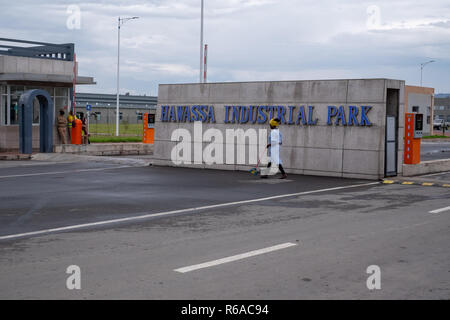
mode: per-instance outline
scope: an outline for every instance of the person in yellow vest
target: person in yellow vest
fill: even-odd
[[[73,122],[77,119],[76,115],[74,115],[72,110],[71,110],[67,118],[67,125],[69,134],[68,135],[69,144],[71,140],[71,132],[75,122]]]

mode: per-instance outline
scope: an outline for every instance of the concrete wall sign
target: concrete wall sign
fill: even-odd
[[[252,105],[248,106],[231,106],[225,105],[224,123],[241,124],[265,124],[271,119],[276,117],[281,120],[281,124],[294,125],[316,125],[319,120],[314,113],[315,106],[286,106],[282,105],[274,106],[256,106]],[[191,122],[200,121],[204,123],[216,123],[214,106],[202,105],[187,106],[167,105],[161,105],[160,122]],[[349,106],[346,108],[342,106],[328,106],[328,110],[326,123],[329,125],[368,126],[372,126],[367,114],[373,108],[370,106]]]
[[[394,175],[402,172],[403,144],[399,143],[387,151],[386,144],[387,117],[394,118],[395,141],[403,141],[404,115],[404,81],[388,79],[341,79],[330,80],[278,81],[174,84],[160,85],[158,92],[158,103],[156,114],[154,152],[154,164],[230,170],[248,170],[254,167],[258,158],[264,153],[270,129],[268,123],[271,118],[278,117],[282,121],[279,129],[283,139],[280,154],[286,172],[301,174],[356,178],[379,179],[386,175],[386,162],[396,163]]]

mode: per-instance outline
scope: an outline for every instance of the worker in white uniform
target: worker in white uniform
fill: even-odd
[[[270,120],[269,124],[270,124],[271,131],[268,140],[268,146],[267,144],[269,161],[267,168],[271,168],[272,164],[276,164],[274,165],[279,167],[278,168],[282,175],[279,179],[284,179],[288,177],[284,170],[282,165],[282,161],[280,155],[280,147],[282,144],[282,137],[281,133],[278,128],[281,121],[277,118],[275,118]],[[267,178],[267,175],[261,175],[261,178]],[[277,173],[277,171],[274,172]]]

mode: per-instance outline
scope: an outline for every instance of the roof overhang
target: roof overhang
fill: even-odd
[[[11,81],[44,82],[54,83],[69,84],[73,84],[73,76],[62,75],[48,74],[21,73],[0,73],[0,81]],[[96,84],[93,77],[77,76],[76,81],[76,85],[92,85]]]

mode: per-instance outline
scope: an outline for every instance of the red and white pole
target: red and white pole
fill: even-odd
[[[74,52],[73,76],[73,87],[72,104],[72,110],[74,115],[77,113],[75,113],[76,95],[76,86],[77,72],[77,68],[76,55]]]
[[[207,50],[208,46],[209,45],[205,44],[204,49],[204,73],[203,78],[204,76],[204,81],[206,84],[207,80]]]

